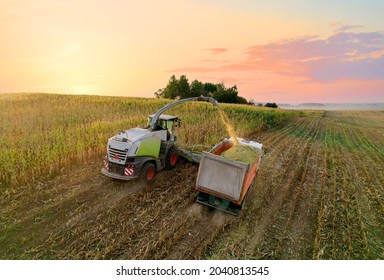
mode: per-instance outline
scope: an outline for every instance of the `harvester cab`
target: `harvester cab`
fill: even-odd
[[[175,132],[175,128],[180,127],[181,121],[179,118],[174,116],[162,114],[158,119],[156,125],[154,129],[156,131],[162,130],[166,130],[167,132],[167,140],[171,140],[175,142],[176,140]],[[154,114],[149,116],[148,117],[147,128],[149,129],[151,126],[153,119],[155,115]]]
[[[218,102],[214,98],[201,96],[184,99],[166,105],[156,112],[155,114],[148,117],[147,128],[132,128],[121,132],[108,140],[107,150],[107,154],[104,158],[104,163],[101,172],[105,175],[112,178],[123,180],[129,180],[137,178],[141,178],[148,182],[152,181],[157,172],[167,167],[171,168],[175,167],[178,161],[179,151],[175,143],[177,139],[174,133],[176,127],[180,126],[180,120],[178,117],[162,114],[171,107],[190,101],[207,101],[212,103],[213,105],[218,106]]]

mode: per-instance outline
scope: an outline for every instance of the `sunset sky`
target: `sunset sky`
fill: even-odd
[[[153,1],[110,0],[106,1],[80,0],[0,0],[0,92],[43,92],[153,97],[156,90],[165,87],[171,75],[186,75],[190,82],[195,79],[205,82],[223,83],[228,87],[237,85],[240,96],[260,102],[298,103],[309,102],[384,102],[384,0],[358,0],[271,0],[267,1],[235,0],[171,0]]]

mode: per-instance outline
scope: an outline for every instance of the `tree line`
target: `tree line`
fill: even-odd
[[[204,83],[195,79],[190,83],[185,75],[181,75],[178,80],[173,74],[169,80],[165,88],[159,90],[154,93],[157,98],[177,99],[181,99],[200,96],[208,96],[212,97],[220,103],[226,103],[247,104],[256,106],[255,101],[252,99],[248,101],[244,98],[238,95],[238,91],[236,85],[228,88],[222,83],[218,83],[216,84],[208,82]],[[257,106],[261,106],[273,108],[278,108],[278,105],[275,103],[266,103],[264,106],[261,102]]]
[[[204,83],[195,79],[190,83],[185,75],[181,75],[178,80],[173,74],[167,83],[166,87],[155,92],[155,96],[159,98],[180,99],[201,96],[208,96],[212,97],[221,103],[229,103],[246,104],[250,103],[244,98],[238,95],[238,91],[236,85],[228,88],[222,83],[218,83],[216,84],[208,82]]]

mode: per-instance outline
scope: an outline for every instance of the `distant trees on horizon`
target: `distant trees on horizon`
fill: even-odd
[[[179,99],[201,96],[201,95],[213,97],[216,100],[221,103],[250,104],[246,99],[238,95],[237,85],[228,88],[222,83],[218,83],[216,84],[208,82],[204,83],[195,79],[190,83],[185,75],[181,75],[178,80],[173,74],[169,80],[165,88],[159,90],[154,93],[157,98]]]
[[[223,82],[215,84],[210,82],[206,82],[204,83],[196,79],[189,83],[188,79],[185,75],[181,75],[178,80],[175,75],[172,75],[169,80],[167,85],[163,88],[158,90],[154,93],[157,98],[177,99],[181,99],[193,97],[204,96],[208,96],[212,97],[220,103],[225,103],[246,104],[256,106],[256,102],[252,99],[248,101],[244,98],[238,95],[237,85],[227,88]],[[278,105],[275,103],[266,103],[264,106],[262,103],[258,103],[257,106],[262,106],[272,108],[278,108]]]
[[[278,108],[278,105],[275,103],[267,103],[263,106],[265,107],[274,108]]]

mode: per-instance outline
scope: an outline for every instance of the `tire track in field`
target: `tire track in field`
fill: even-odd
[[[382,194],[384,193],[384,164],[381,164],[377,154],[373,153],[370,147],[366,146],[364,143],[369,140],[364,135],[360,134],[358,128],[349,128],[349,137],[354,143],[354,147],[356,147],[352,156],[355,158],[355,162],[360,166],[357,170],[360,175],[360,177],[365,179],[362,182],[362,183],[370,196],[372,201],[376,201],[379,207],[379,211],[383,217],[384,215],[384,198]]]
[[[358,226],[354,233],[360,232],[361,236],[357,236],[353,239],[358,239],[354,244],[354,258],[364,259],[371,258],[383,258],[384,254],[383,248],[384,244],[381,237],[384,235],[384,216],[383,197],[381,197],[379,192],[384,183],[380,175],[377,165],[373,163],[370,159],[366,157],[367,148],[361,145],[359,138],[362,136],[356,132],[356,127],[346,126],[342,128],[346,130],[346,137],[352,142],[352,146],[358,148],[353,150],[347,149],[342,149],[344,159],[346,168],[349,172],[350,181],[348,186],[351,188],[352,197],[354,204],[350,208],[355,215],[358,222]],[[367,166],[370,166],[370,171],[367,170]]]
[[[289,179],[282,187],[281,191],[275,199],[275,202],[279,207],[269,225],[267,230],[263,236],[262,246],[256,246],[254,254],[256,258],[282,258],[285,253],[280,254],[280,250],[283,244],[289,244],[295,237],[288,232],[288,228],[293,218],[293,212],[298,204],[302,194],[302,186],[301,182],[305,180],[307,172],[309,157],[312,151],[312,138],[316,137],[317,132],[319,129],[319,123],[312,119],[310,123],[311,126],[302,133],[298,135],[302,149],[297,163]],[[296,248],[294,247],[287,247],[285,248],[288,254],[295,254]],[[297,213],[297,217],[305,219],[301,213]]]
[[[199,259],[203,257],[207,248],[221,231],[223,231],[227,225],[234,221],[236,217],[218,210],[212,209],[202,205],[195,204],[190,206],[190,208],[195,216],[198,221],[195,226],[189,229],[187,233],[179,241],[167,254],[162,256],[162,258],[169,259]],[[196,214],[196,208],[198,212]]]
[[[189,231],[191,227],[195,227],[196,223],[195,217],[189,215],[185,215],[185,210],[194,200],[196,195],[193,189],[190,189],[188,193],[188,197],[180,197],[167,204],[167,208],[159,211],[160,219],[154,220],[152,225],[151,225],[145,229],[147,233],[145,236],[140,236],[140,240],[125,252],[118,258],[149,259],[162,259],[165,254],[174,246],[175,246],[182,236]]]
[[[336,259],[338,249],[337,244],[339,238],[337,234],[337,218],[339,210],[337,205],[339,200],[338,191],[338,184],[337,180],[338,176],[336,168],[335,157],[335,149],[333,146],[338,144],[337,132],[334,121],[330,120],[328,123],[328,127],[330,131],[330,143],[327,142],[327,150],[328,154],[327,159],[327,169],[329,170],[329,174],[328,183],[331,183],[330,192],[331,200],[328,201],[329,216],[329,228],[331,229],[324,228],[325,242],[325,246],[323,246],[324,257],[327,259]],[[331,245],[326,244],[330,240]],[[329,234],[327,237],[327,232]],[[330,249],[325,249],[328,247]]]
[[[322,139],[319,135],[320,130],[324,129],[324,119],[320,118],[316,123],[311,131],[308,136],[307,148],[308,152],[304,157],[304,162],[298,171],[296,186],[290,197],[287,197],[284,203],[288,206],[286,212],[288,217],[286,220],[275,250],[275,256],[279,259],[308,259],[312,258],[313,252],[313,241],[315,237],[315,225],[317,210],[314,206],[318,204],[320,193],[321,183]]]
[[[371,148],[373,144],[367,146],[365,143],[370,142],[366,135],[360,133],[360,129],[357,127],[350,133],[353,135],[351,138],[354,142],[361,155],[360,157],[366,164],[362,166],[366,174],[366,178],[378,181],[378,188],[381,193],[384,193],[384,154],[382,158],[378,153],[374,152]],[[369,166],[371,170],[368,171],[366,166]]]
[[[369,153],[372,159],[379,163],[384,163],[384,144],[383,140],[384,132],[384,126],[382,125],[384,122],[384,113],[377,111],[373,111],[369,112],[356,112],[344,120],[348,125],[347,127],[354,130],[353,139],[355,140],[359,140],[360,144],[359,148],[366,147],[365,151]],[[343,114],[339,113],[336,117],[342,118]]]
[[[308,126],[308,120],[305,118],[299,118],[294,121],[296,125],[293,125],[288,122],[288,125],[281,127],[274,128],[265,132],[251,136],[249,137],[252,139],[263,144],[263,149],[266,151],[263,153],[267,153],[272,152],[270,153],[276,152],[276,149],[271,149],[271,147],[274,147],[279,143],[284,140],[284,138],[290,135],[294,134],[294,131],[296,127]]]
[[[316,222],[317,222],[317,226],[315,232],[315,238],[314,238],[312,258],[315,259],[319,259],[323,254],[325,248],[322,248],[323,242],[323,230],[328,221],[325,218],[328,213],[328,206],[327,208],[329,198],[328,197],[329,190],[328,183],[329,171],[327,167],[328,159],[327,147],[328,133],[328,120],[324,120],[324,133],[322,137],[322,152],[323,154],[321,166],[323,166],[323,173],[321,174],[321,178],[318,182],[320,186],[319,203]],[[326,117],[326,112],[323,116]]]
[[[323,148],[324,146],[324,166],[326,167],[321,186],[320,195],[320,203],[317,218],[317,227],[314,242],[313,259],[325,258],[331,258],[329,251],[333,249],[335,242],[335,215],[334,211],[336,198],[335,198],[336,178],[334,174],[334,155],[331,150],[332,143],[334,142],[334,137],[335,131],[333,127],[334,123],[331,118],[333,118],[332,112],[327,111],[325,115],[325,131]],[[333,243],[330,245],[327,243]]]
[[[351,125],[340,122],[338,115],[332,116],[327,119],[327,134],[325,138],[328,171],[326,184],[330,187],[323,188],[322,194],[321,205],[318,215],[318,227],[315,241],[314,254],[314,258],[337,259],[356,259],[367,258],[368,254],[367,225],[365,217],[372,214],[363,215],[364,209],[370,200],[362,190],[361,187],[365,177],[358,174],[358,169],[365,170],[358,167],[364,160],[364,158],[357,158],[358,153],[356,149],[362,149],[362,145],[357,144],[356,139],[358,135]]]
[[[336,193],[335,217],[334,224],[335,222],[335,239],[334,246],[332,249],[332,259],[349,259],[353,258],[354,251],[352,243],[356,244],[358,241],[360,244],[360,240],[353,240],[354,230],[361,233],[361,229],[355,229],[352,220],[355,219],[351,210],[353,206],[352,201],[350,198],[350,188],[349,186],[350,182],[347,182],[349,174],[347,174],[348,170],[348,166],[345,161],[343,150],[340,143],[336,143],[332,152],[334,154],[333,161],[335,173],[334,172],[337,195]],[[338,125],[338,131],[343,129]],[[348,163],[351,165],[354,163]]]
[[[370,130],[369,132],[371,133],[364,133],[366,132],[361,129],[362,128],[354,127],[354,129],[359,136],[358,139],[359,139],[361,144],[367,148],[366,150],[369,154],[372,159],[379,164],[383,164],[384,162],[384,144],[382,141],[381,143],[377,140],[373,143],[371,136],[373,134]],[[376,136],[376,132],[374,135]]]
[[[266,252],[263,248],[269,246],[273,248],[272,242],[274,241],[274,231],[278,229],[276,225],[279,221],[279,214],[285,200],[289,195],[292,190],[293,185],[298,175],[298,168],[301,164],[307,153],[306,145],[303,149],[301,137],[305,136],[308,131],[308,126],[312,124],[310,118],[306,122],[297,127],[293,131],[293,138],[288,139],[284,144],[281,154],[277,154],[275,158],[270,158],[270,166],[268,169],[270,173],[277,169],[275,163],[278,162],[280,157],[285,158],[288,162],[279,168],[285,169],[282,174],[277,173],[277,177],[268,179],[263,182],[274,189],[265,197],[264,202],[260,206],[261,209],[266,208],[259,222],[257,229],[257,234],[252,237],[249,247],[250,255],[254,258],[260,258],[271,257],[270,252]],[[272,201],[267,202],[267,197],[273,197]],[[288,143],[289,149],[284,149]]]
[[[383,226],[378,226],[374,228],[368,226],[374,221],[378,225],[383,224],[383,220],[384,214],[382,200],[378,192],[382,186],[376,170],[376,165],[367,154],[367,150],[371,150],[370,147],[361,145],[357,140],[362,136],[356,128],[356,126],[344,125],[338,122],[339,129],[344,131],[345,140],[347,143],[347,147],[341,146],[338,147],[338,153],[340,164],[345,167],[341,170],[343,174],[343,189],[345,193],[343,201],[347,202],[345,207],[348,229],[350,228],[348,243],[348,254],[345,258],[361,259],[370,258],[372,255],[369,250],[366,227],[369,227],[371,232],[377,232],[376,235],[382,236],[384,232]],[[377,236],[372,236],[375,243],[379,242],[380,246],[371,246],[373,249],[382,248],[384,244],[377,239]],[[368,164],[370,167],[370,172],[365,168]],[[380,257],[378,253],[374,258]],[[381,249],[381,256],[384,255]],[[379,207],[375,206],[376,202]]]
[[[344,258],[349,259],[363,259],[368,252],[368,246],[366,228],[365,222],[363,221],[362,214],[362,205],[361,200],[364,203],[370,203],[364,192],[361,192],[360,183],[360,177],[357,176],[355,162],[351,157],[348,151],[342,147],[339,147],[338,155],[340,163],[343,167],[341,170],[342,176],[342,202],[344,203],[346,223],[348,249]],[[365,214],[369,216],[369,213]]]

